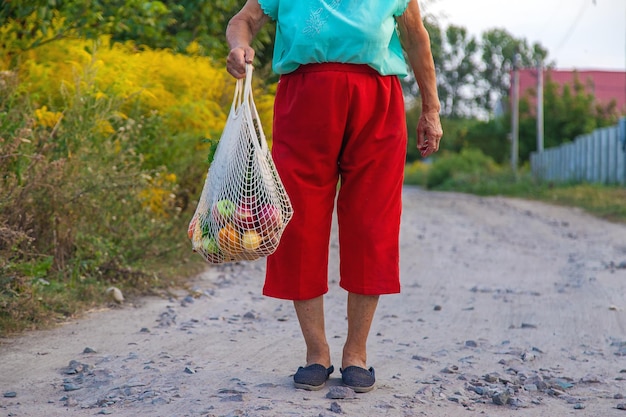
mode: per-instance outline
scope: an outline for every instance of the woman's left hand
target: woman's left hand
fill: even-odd
[[[426,157],[438,151],[440,142],[443,135],[443,131],[440,120],[439,113],[437,112],[427,112],[421,114],[417,128],[417,147],[420,151],[422,157]]]

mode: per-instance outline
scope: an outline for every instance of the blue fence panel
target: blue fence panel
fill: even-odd
[[[536,177],[551,181],[582,181],[594,183],[613,184],[626,184],[626,117],[622,117],[616,126],[598,129],[591,133],[577,137],[573,142],[564,144],[558,147],[547,149],[541,153],[535,152],[531,154],[530,159],[532,172]]]

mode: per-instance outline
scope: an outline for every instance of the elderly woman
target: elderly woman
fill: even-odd
[[[280,77],[275,100],[272,156],[293,205],[294,214],[283,235],[277,251],[267,259],[266,279],[263,291],[264,295],[293,301],[306,346],[306,364],[298,369],[294,376],[295,387],[310,390],[321,389],[334,369],[325,332],[323,296],[328,290],[328,257],[332,214],[336,203],[340,251],[340,286],[348,292],[347,303],[348,331],[342,354],[342,383],[358,392],[366,392],[375,387],[375,370],[367,364],[366,344],[379,296],[400,292],[399,261],[399,238],[402,189],[407,140],[404,100],[399,78],[408,74],[405,52],[420,89],[422,112],[417,128],[418,147],[424,157],[436,152],[443,133],[439,117],[440,106],[429,36],[423,24],[417,0],[249,0],[229,23],[225,36],[231,49],[227,59],[227,71],[236,78],[244,78],[246,64],[252,63],[255,53],[250,43],[262,26],[271,19],[277,22],[273,69]]]

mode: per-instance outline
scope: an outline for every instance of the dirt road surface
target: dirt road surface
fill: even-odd
[[[311,416],[483,416],[553,417],[572,416],[599,417],[626,416],[626,226],[600,221],[577,210],[521,200],[432,192],[406,187],[404,201],[401,262],[403,293],[382,297],[369,342],[369,363],[377,369],[377,389],[364,395],[340,390],[339,372],[335,371],[326,387],[316,393],[293,389],[292,374],[304,361],[304,348],[291,303],[261,296],[264,261],[210,268],[192,281],[192,290],[170,298],[145,298],[95,312],[56,328],[0,341],[0,416],[27,417],[83,416]],[[341,347],[346,336],[345,292],[337,286],[338,266],[336,238],[331,242],[331,287],[326,299],[327,331],[336,368],[341,363]]]

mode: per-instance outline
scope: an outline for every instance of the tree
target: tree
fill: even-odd
[[[0,39],[0,48],[13,56],[42,44],[69,37],[95,39],[103,35],[109,35],[112,42],[132,41],[139,45],[144,45],[154,48],[164,48],[184,53],[193,41],[200,45],[196,53],[221,59],[226,57],[228,51],[225,36],[225,32],[228,21],[241,7],[239,0],[165,0],[161,1],[125,0],[94,1],[86,0],[14,0],[3,2],[0,8],[0,20],[3,24],[4,34]],[[271,60],[271,50],[273,25],[267,25],[256,38],[254,46],[257,50],[261,67]]]
[[[440,99],[442,103],[442,114],[452,117],[459,117],[471,114],[474,101],[471,87],[476,81],[477,64],[474,56],[478,50],[478,44],[473,36],[469,35],[466,29],[459,26],[451,25],[445,30],[445,43],[443,49],[443,61],[439,72],[440,80]]]
[[[611,125],[617,123],[617,115],[615,102],[604,104],[596,102],[590,85],[583,83],[578,76],[574,77],[573,83],[561,85],[551,80],[548,74],[544,84],[544,143],[546,148],[555,147],[563,143],[572,141],[578,136],[589,133],[598,128]],[[529,103],[528,96],[520,101],[520,161],[529,160],[530,153],[536,150],[536,115],[534,106]],[[531,97],[536,97],[536,91],[530,90]]]
[[[510,76],[514,66],[515,56],[519,54],[520,61],[518,65],[525,67],[531,67],[536,66],[537,60],[545,60],[547,56],[547,50],[537,43],[529,46],[525,39],[516,39],[507,31],[503,29],[492,29],[482,33],[481,44],[481,55],[482,69],[480,73],[480,82],[478,86],[480,90],[479,102],[481,107],[489,112],[493,113],[501,99],[509,96],[509,90],[511,81]]]
[[[442,108],[442,115],[455,117],[470,114],[474,99],[472,93],[468,87],[474,83],[477,65],[475,61],[475,55],[478,49],[478,45],[475,39],[469,35],[466,29],[459,26],[452,25],[443,30],[434,18],[428,17],[423,21],[429,33],[433,58],[437,75],[438,92]],[[402,82],[406,92],[415,95],[419,94],[419,89],[413,74]]]

